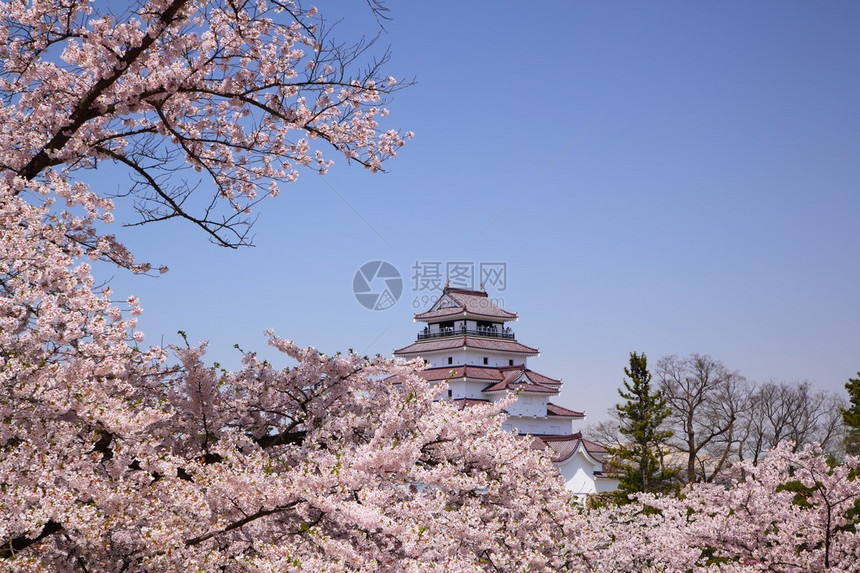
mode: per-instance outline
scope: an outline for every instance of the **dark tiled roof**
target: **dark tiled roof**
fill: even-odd
[[[547,394],[559,394],[560,382],[527,369],[523,365],[503,367],[496,367],[465,365],[451,367],[446,366],[430,368],[417,372],[417,375],[430,382],[436,382],[451,379],[466,378],[481,381],[490,381],[489,385],[481,391],[485,392],[499,392],[507,390],[533,392]],[[550,403],[547,409],[547,415],[565,416],[577,418],[585,417],[583,413],[567,409]],[[548,384],[533,383],[532,380],[548,380]],[[400,382],[394,377],[390,377],[391,382]],[[524,379],[518,382],[520,378]]]
[[[581,432],[576,434],[566,435],[540,436],[539,439],[543,442],[545,446],[552,450],[552,462],[561,462],[570,458],[580,446],[582,439]]]
[[[502,375],[502,381],[506,385],[512,384],[516,381],[521,377],[525,370],[524,365],[520,365],[512,368],[510,367],[504,370],[499,369]]]
[[[548,394],[554,395],[559,393],[558,389],[536,384],[531,384],[524,382],[509,382],[503,381],[491,385],[483,389],[482,392],[486,393],[491,392],[497,392],[509,390]]]
[[[517,318],[516,314],[500,308],[489,298],[486,292],[451,288],[446,287],[443,291],[443,296],[438,300],[451,299],[456,306],[432,309],[415,315],[416,320],[428,321],[437,318],[441,318],[464,313],[471,315],[502,320],[503,321],[512,320]]]
[[[462,398],[464,399],[455,399],[451,401],[462,409],[468,406],[481,405],[486,405],[492,403],[490,400]]]
[[[590,454],[594,455],[598,455],[607,454],[608,452],[607,448],[603,445],[583,438],[583,444],[586,449]]]
[[[529,347],[513,340],[505,339],[490,339],[468,336],[457,336],[438,339],[431,339],[421,340],[394,351],[394,355],[420,355],[426,352],[433,352],[456,349],[464,347],[510,353],[514,354],[535,355],[539,353],[538,349]]]
[[[547,403],[547,416],[560,416],[567,417],[584,418],[584,412],[570,410],[552,403]]]
[[[475,366],[467,365],[466,366],[429,368],[416,373],[427,381],[436,381],[445,380],[451,378],[461,378],[465,377],[477,380],[490,380],[501,381],[503,377],[498,368]]]
[[[500,367],[495,367],[472,365],[460,365],[458,366],[444,366],[425,369],[414,373],[429,382],[437,382],[452,379],[466,378],[477,381],[486,381],[490,384],[481,391],[485,392],[498,392],[506,390],[533,392],[547,394],[558,394],[561,384],[560,382],[527,369],[523,365]],[[547,410],[548,415],[576,417],[580,418],[585,417],[583,413],[565,409],[550,403]],[[401,379],[397,376],[392,376],[385,379],[392,383],[400,383]],[[532,380],[548,380],[548,384],[535,384]],[[516,381],[524,375],[524,382]]]
[[[502,380],[485,388],[483,392],[493,392],[509,390],[516,390],[549,394],[558,394],[560,389],[561,383],[560,381],[547,377],[525,368],[525,365],[519,365],[498,368],[503,376]]]
[[[544,375],[538,373],[531,370],[526,370],[526,375],[531,381],[542,385],[551,386],[561,386],[561,380],[553,379]]]
[[[582,434],[579,432],[571,435],[543,435],[538,437],[554,452],[552,460],[555,462],[561,462],[571,457],[581,445],[589,455],[600,461],[607,452],[606,448],[600,444],[582,438]]]

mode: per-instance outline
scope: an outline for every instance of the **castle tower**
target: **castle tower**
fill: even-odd
[[[607,452],[603,446],[583,438],[581,432],[573,432],[573,424],[585,419],[584,413],[562,407],[549,400],[560,393],[562,381],[530,370],[527,366],[527,358],[539,355],[539,350],[518,341],[509,323],[517,320],[517,315],[497,306],[485,292],[445,287],[440,297],[427,311],[414,315],[414,320],[425,324],[414,343],[394,351],[396,357],[411,359],[421,357],[427,366],[419,374],[430,382],[448,381],[447,399],[469,405],[476,402],[494,402],[504,398],[508,392],[515,392],[519,398],[507,411],[508,417],[503,428],[534,437],[536,447],[549,448],[554,462],[565,479],[567,488],[578,495],[608,491],[616,487],[618,481],[603,474],[602,464]]]

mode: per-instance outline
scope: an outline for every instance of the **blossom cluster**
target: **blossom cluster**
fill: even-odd
[[[78,173],[108,160],[128,169],[143,220],[190,219],[223,245],[238,246],[246,240],[239,214],[296,177],[302,165],[324,173],[332,150],[375,171],[412,135],[379,127],[384,96],[398,87],[396,78],[380,75],[384,57],[358,72],[351,71],[367,45],[345,48],[324,39],[316,11],[287,0],[140,0],[114,13],[109,4],[64,0],[35,0],[0,4],[0,386],[0,567],[23,571],[342,570],[560,569],[568,565],[568,526],[574,508],[547,456],[500,428],[503,403],[462,410],[437,399],[440,391],[413,374],[418,365],[347,355],[330,357],[270,335],[270,341],[293,366],[278,368],[247,352],[240,370],[229,372],[205,363],[205,344],[171,348],[147,347],[136,323],[143,307],[135,296],[117,304],[110,289],[94,286],[91,262],[106,261],[138,272],[150,272],[106,228],[113,220],[113,201],[103,191],[83,185]],[[186,167],[216,192],[212,200],[198,198],[195,184],[185,183]]]
[[[315,9],[303,10],[297,2],[272,0],[156,0],[133,2],[126,12],[98,11],[98,3],[55,0],[3,3],[0,9],[0,90],[5,105],[0,106],[0,143],[4,169],[28,180],[49,180],[48,169],[63,166],[54,178],[67,179],[69,172],[110,161],[126,168],[134,183],[132,193],[143,222],[179,217],[198,223],[219,245],[236,246],[246,244],[246,217],[261,198],[278,194],[280,183],[295,181],[302,166],[324,173],[333,163],[331,150],[376,172],[412,135],[379,126],[386,95],[401,87],[395,77],[381,77],[385,54],[363,69],[355,62],[373,46],[361,44],[348,48],[327,39]],[[208,201],[194,198],[200,193],[195,177],[216,191]]]
[[[599,509],[589,513],[585,546],[590,567],[596,571],[778,571],[795,573],[816,571],[856,572],[860,555],[860,537],[856,529],[860,516],[860,482],[857,478],[860,459],[853,456],[838,462],[828,457],[816,446],[807,446],[796,452],[790,442],[783,442],[758,463],[743,462],[734,467],[735,477],[731,484],[695,483],[687,486],[678,497],[640,494],[635,502],[621,507]]]
[[[31,0],[0,3],[0,434],[0,568],[21,571],[381,571],[687,571],[693,569],[771,571],[856,570],[860,549],[855,526],[858,512],[857,458],[832,466],[818,451],[777,449],[757,465],[743,465],[732,487],[692,484],[680,498],[645,496],[623,507],[586,511],[572,500],[547,455],[501,427],[506,401],[462,409],[441,399],[445,384],[430,385],[414,373],[422,365],[348,355],[327,356],[270,334],[268,339],[290,366],[277,367],[249,351],[235,372],[206,363],[206,346],[147,347],[136,322],[143,309],[136,296],[116,303],[109,288],[95,286],[90,264],[104,260],[139,273],[152,271],[105,230],[113,222],[113,201],[102,191],[82,184],[77,174],[107,160],[127,167],[144,221],[183,217],[200,226],[219,244],[235,246],[246,242],[240,215],[296,177],[301,166],[325,172],[331,150],[376,171],[412,134],[380,128],[384,96],[401,84],[380,71],[385,57],[356,74],[349,71],[364,48],[347,49],[324,40],[317,11],[289,0],[137,0],[112,13],[109,3],[74,0]],[[214,197],[199,199],[185,167],[214,189]]]

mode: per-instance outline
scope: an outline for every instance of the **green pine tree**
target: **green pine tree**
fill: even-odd
[[[850,378],[845,385],[849,395],[850,407],[841,410],[843,421],[845,425],[845,447],[846,453],[853,455],[860,455],[860,372],[857,372],[857,378]]]
[[[663,461],[663,449],[672,432],[661,428],[663,422],[670,412],[662,393],[651,389],[651,375],[647,368],[647,357],[634,352],[630,354],[629,368],[625,368],[624,389],[619,389],[619,394],[626,402],[614,406],[620,418],[620,431],[627,439],[626,444],[611,449],[615,467],[620,473],[620,482],[616,497],[620,503],[628,502],[628,494],[640,492],[673,493],[678,490],[677,469],[666,468]]]

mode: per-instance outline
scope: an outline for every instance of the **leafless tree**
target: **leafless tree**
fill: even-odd
[[[706,355],[694,354],[688,357],[666,356],[657,362],[655,373],[672,413],[669,419],[674,435],[670,443],[684,458],[684,474],[687,481],[713,481],[730,463],[739,439],[737,422],[750,406],[750,386],[745,378],[736,371],[731,371],[720,362]]]
[[[618,414],[614,407],[607,411],[608,419],[592,424],[586,427],[583,433],[588,438],[608,447],[618,447],[626,441],[620,431],[620,422]]]
[[[819,443],[827,451],[837,453],[840,446],[841,425],[840,406],[844,406],[844,400],[838,395],[824,391],[812,392],[809,382],[794,383],[770,381],[759,386],[751,396],[750,407],[741,420],[739,433],[742,437],[738,449],[738,458],[750,459],[756,464],[765,453],[781,441],[788,440],[793,441],[795,451],[804,445],[812,442]]]
[[[841,412],[846,405],[844,398],[831,392],[817,391],[807,382],[784,382],[772,381],[757,385],[710,356],[694,354],[687,357],[665,356],[655,364],[654,375],[673,413],[665,422],[674,435],[669,442],[675,453],[667,458],[669,464],[681,466],[683,478],[688,481],[722,481],[729,475],[727,471],[736,460],[750,460],[755,464],[780,441],[793,441],[795,451],[807,444],[818,443],[827,452],[839,458],[843,453],[843,427]],[[610,419],[589,427],[589,434],[603,443],[617,445],[622,442],[617,415],[610,411]]]

